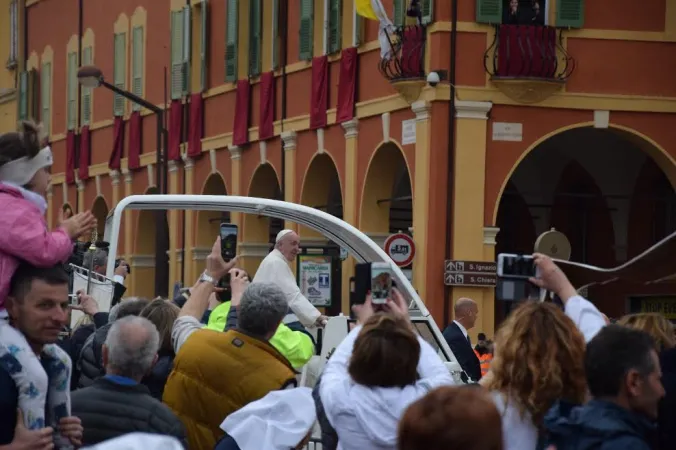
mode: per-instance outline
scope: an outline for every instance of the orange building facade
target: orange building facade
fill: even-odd
[[[395,22],[425,32],[416,40],[422,71],[400,69],[408,64],[406,45],[395,42],[396,63],[382,64],[377,22],[358,19],[352,0],[240,0],[234,8],[229,1],[186,0],[85,2],[26,0],[26,71],[38,77],[39,101],[32,116],[47,124],[55,157],[48,220],[53,226],[65,204],[78,211],[92,210],[101,220],[123,196],[156,191],[155,115],[142,108],[142,144],[139,166],[129,169],[127,134],[120,167],[111,169],[115,115],[127,120],[136,108],[104,89],[78,88],[75,73],[79,65],[95,64],[109,80],[164,108],[166,99],[187,103],[193,94],[202,93],[204,128],[200,154],[191,158],[185,133],[180,148],[183,158],[168,162],[168,193],[247,195],[281,199],[320,208],[343,218],[380,242],[398,230],[412,234],[417,247],[411,280],[441,327],[451,319],[454,298],[472,297],[482,311],[475,330],[491,334],[505,311],[490,287],[444,286],[444,260],[494,261],[497,252],[531,252],[537,235],[553,227],[565,233],[571,242],[573,259],[611,267],[644,250],[676,226],[674,187],[676,180],[676,82],[676,0],[656,0],[646,3],[624,0],[550,0],[542,3],[541,24],[506,26],[507,2],[488,0],[422,0],[424,29],[403,17],[408,1],[382,0]],[[239,250],[245,268],[252,273],[269,250],[270,238],[282,225],[261,217],[198,212],[169,212],[169,286],[179,280],[188,286],[198,277],[221,221],[228,220],[240,226]],[[150,212],[125,213],[119,251],[132,265],[128,286],[132,295],[154,296],[155,250],[155,218]],[[590,289],[589,294],[610,317],[644,306],[640,301],[668,302],[673,290],[617,283]],[[358,47],[354,118],[340,122],[337,118],[341,50]],[[329,56],[327,125],[311,130],[312,57]],[[87,176],[67,183],[67,135],[78,135],[85,125],[90,131],[91,152]],[[238,80],[248,80],[251,87],[248,144],[232,145]],[[259,141],[261,76],[273,70],[275,89],[273,137]],[[342,311],[347,314],[347,292],[354,262],[348,257],[341,267]],[[300,229],[303,245],[320,247],[328,244],[310,230]],[[428,85],[423,78],[434,70],[442,75],[439,85]],[[289,16],[282,27],[278,18],[284,2]],[[165,67],[171,89],[163,93]],[[402,31],[401,42],[411,36]]]

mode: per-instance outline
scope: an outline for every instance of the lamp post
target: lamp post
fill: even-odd
[[[156,183],[159,193],[167,195],[167,165],[162,149],[166,148],[168,133],[164,126],[164,109],[126,90],[120,88],[106,81],[101,70],[94,66],[82,66],[77,73],[78,82],[84,87],[95,88],[102,86],[127,99],[151,111],[155,114],[157,122],[156,135]],[[156,214],[155,265],[155,294],[166,298],[168,294],[168,258],[169,242],[167,216],[165,210],[157,210]]]

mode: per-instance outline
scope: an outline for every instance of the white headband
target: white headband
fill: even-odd
[[[277,243],[281,241],[286,235],[293,232],[293,230],[288,229],[284,229],[277,234],[275,242]]]
[[[30,182],[37,172],[41,169],[49,167],[53,164],[53,156],[50,146],[45,146],[34,158],[23,157],[7,163],[0,167],[0,182],[8,182],[20,186],[24,186]]]

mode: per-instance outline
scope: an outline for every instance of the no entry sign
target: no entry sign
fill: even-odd
[[[415,255],[415,245],[413,239],[409,236],[402,233],[398,233],[389,236],[385,242],[384,249],[390,258],[400,267],[405,267],[411,264]]]

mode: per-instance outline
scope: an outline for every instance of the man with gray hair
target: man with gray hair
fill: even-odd
[[[83,260],[83,267],[96,273],[105,276],[107,271],[107,267],[108,251],[104,248],[97,248],[94,252],[87,251],[85,254]],[[129,273],[129,267],[125,261],[121,260],[119,265],[115,270],[113,278],[114,284],[114,291],[111,306],[118,304],[126,291],[125,280]]]
[[[266,283],[249,283],[245,272],[233,268],[236,261],[226,263],[220,255],[220,237],[215,243],[206,261],[206,269],[197,285],[191,291],[191,295],[182,308],[172,330],[172,340],[176,354],[173,370],[165,386],[163,400],[182,421],[186,427],[189,449],[212,449],[224,433],[220,427],[223,420],[231,413],[264,396],[269,392],[296,385],[296,374],[288,360],[269,342],[287,313],[288,307],[286,296],[277,285]],[[237,324],[223,332],[202,328],[200,320],[209,302],[209,298],[216,288],[216,284],[226,273],[230,273],[232,293],[231,305],[237,312]]]
[[[92,386],[75,391],[72,395],[72,409],[82,421],[84,430],[83,445],[90,446],[132,432],[142,432],[173,436],[184,442],[185,430],[181,422],[168,407],[151,396],[147,388],[139,383],[143,377],[149,372],[156,361],[161,338],[154,324],[145,318],[134,316],[127,316],[117,320],[112,324],[103,347],[103,359],[106,372],[105,376],[96,380]]]

